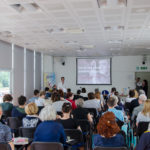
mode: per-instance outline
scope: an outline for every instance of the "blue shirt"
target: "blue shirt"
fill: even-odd
[[[105,138],[98,134],[96,134],[95,136],[94,134],[93,142],[94,146],[109,147],[120,147],[125,146],[125,142],[124,138],[121,134],[117,134],[113,137],[109,138]]]
[[[37,128],[34,135],[34,141],[43,142],[60,142],[64,144],[66,141],[66,137],[65,135],[63,126],[61,124],[54,121],[45,121],[41,123],[40,123]]]
[[[27,103],[35,102],[35,100],[36,100],[40,97],[33,97],[29,99]]]
[[[109,112],[113,112],[117,119],[119,119],[119,120],[124,122],[124,117],[123,112],[114,108],[108,109]]]
[[[5,142],[9,143],[12,139],[11,131],[9,127],[8,126],[3,124],[0,122],[0,143],[7,143]]]

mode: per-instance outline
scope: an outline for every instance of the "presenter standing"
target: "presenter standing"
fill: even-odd
[[[59,89],[63,90],[64,93],[66,93],[67,89],[66,91],[65,78],[63,77],[61,77],[61,82],[58,83],[58,91]]]

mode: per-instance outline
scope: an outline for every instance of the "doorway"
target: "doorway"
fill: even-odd
[[[135,72],[135,79],[138,77],[142,78],[141,79],[141,81],[146,80],[148,81],[148,98],[150,98],[150,72]]]

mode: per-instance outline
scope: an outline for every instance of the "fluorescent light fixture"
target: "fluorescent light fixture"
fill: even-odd
[[[78,42],[76,41],[66,41],[63,43],[68,44],[78,44]]]
[[[127,0],[97,0],[98,5],[99,9],[100,7],[105,8],[112,7],[110,8],[115,7],[119,7],[117,6],[122,7],[126,7],[127,5]]]
[[[84,31],[84,29],[80,28],[65,28],[64,31],[65,33],[69,33],[74,34],[83,33]]]
[[[88,49],[93,48],[96,46],[92,45],[87,45],[89,44],[85,45],[82,45],[82,47],[86,48],[90,48]]]
[[[120,51],[122,49],[120,48],[110,48],[111,51]]]
[[[107,42],[110,44],[121,44],[122,42],[122,40],[111,40]]]

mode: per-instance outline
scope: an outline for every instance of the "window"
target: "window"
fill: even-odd
[[[2,99],[5,94],[11,93],[10,83],[11,79],[11,75],[10,71],[0,71],[0,102],[2,102]]]

